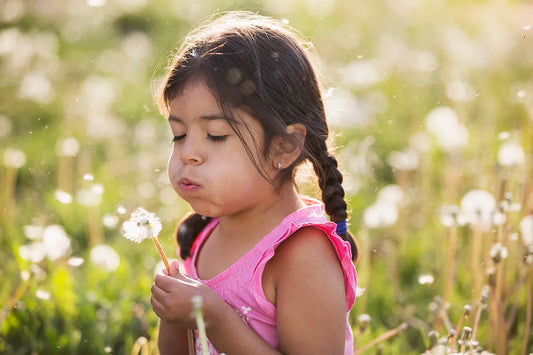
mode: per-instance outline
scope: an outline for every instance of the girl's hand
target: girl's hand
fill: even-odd
[[[174,261],[170,266],[170,275],[164,269],[163,274],[157,274],[151,289],[152,294],[151,301],[154,312],[163,320],[183,328],[196,328],[195,321],[192,312],[192,297],[198,295],[202,297],[203,301],[204,309],[208,309],[210,304],[222,301],[213,291],[203,284],[184,275],[179,272],[178,262]]]

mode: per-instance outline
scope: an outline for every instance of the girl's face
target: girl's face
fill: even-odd
[[[228,215],[235,215],[257,206],[259,202],[276,191],[256,169],[239,138],[224,118],[217,101],[200,79],[185,85],[183,92],[170,102],[170,111],[168,119],[173,135],[173,147],[168,166],[168,171],[171,184],[178,195],[188,202],[197,213],[211,217],[218,217]],[[271,177],[276,173],[272,163],[266,160],[262,155],[263,130],[259,123],[243,111],[236,110],[241,131],[248,146],[252,148],[257,163],[264,166]],[[258,152],[253,148],[259,143]]]

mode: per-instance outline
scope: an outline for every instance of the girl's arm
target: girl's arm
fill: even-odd
[[[177,263],[172,263],[170,267],[170,276],[158,274],[152,287],[152,293],[151,302],[154,310],[161,319],[159,341],[160,350],[162,354],[186,354],[187,348],[186,328],[192,329],[196,328],[195,320],[192,316],[192,307],[191,298],[197,294],[203,297],[203,310],[208,338],[218,352],[235,355],[244,354],[281,354],[273,349],[248,326],[243,321],[236,312],[213,291],[199,282],[179,273]]]
[[[344,275],[342,268],[332,244],[323,232],[314,227],[300,229],[278,247],[274,256],[267,265],[265,272],[271,274],[276,283],[275,301],[277,312],[278,333],[281,352],[285,354],[344,354],[346,331],[346,305]]]
[[[179,327],[172,323],[168,322],[164,320],[160,320],[159,326],[158,347],[161,355],[174,354],[188,354],[188,346],[187,331],[184,329]]]

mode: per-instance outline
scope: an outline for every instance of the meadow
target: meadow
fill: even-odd
[[[189,210],[171,188],[165,172],[172,134],[152,99],[172,52],[192,26],[217,11],[244,9],[283,19],[314,43],[323,83],[326,108],[350,206],[350,230],[357,238],[363,253],[357,267],[359,279],[358,298],[351,314],[355,340],[354,354],[533,354],[533,8],[529,1],[385,0],[188,1],[182,0],[0,0],[0,354],[156,354],[157,318],[150,305],[150,288],[155,275],[163,266],[152,242],[133,243],[122,236],[121,225],[139,205],[160,216],[163,228],[158,238],[170,259],[177,258],[173,233],[177,222]],[[319,197],[305,166],[301,170],[301,192]]]

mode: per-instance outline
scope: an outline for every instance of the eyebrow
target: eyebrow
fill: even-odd
[[[227,118],[225,116],[217,114],[213,114],[213,115],[200,116],[199,118],[203,120],[209,121],[220,120],[226,120],[227,122]],[[170,121],[179,122],[183,123],[183,120],[176,116],[170,115],[168,117],[169,122]]]

